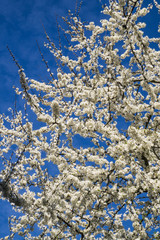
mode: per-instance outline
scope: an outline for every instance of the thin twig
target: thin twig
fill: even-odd
[[[10,54],[13,59],[13,60],[19,69],[19,70],[23,68],[19,65],[19,64],[12,52],[8,46],[7,44],[7,48]]]

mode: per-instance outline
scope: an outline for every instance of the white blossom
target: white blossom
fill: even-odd
[[[8,116],[0,115],[0,152],[2,168],[0,174],[0,195],[3,200],[7,200],[20,215],[11,217],[10,234],[3,239],[18,239],[18,235],[26,239],[114,239],[160,239],[159,221],[160,211],[160,119],[159,115],[160,105],[160,62],[159,37],[151,38],[143,32],[148,23],[144,17],[146,13],[154,25],[154,19],[151,11],[151,6],[143,7],[143,1],[135,1],[114,0],[107,3],[102,12],[100,23],[89,22],[86,26],[80,17],[69,12],[69,17],[63,18],[67,26],[66,31],[63,25],[64,34],[69,43],[60,49],[47,37],[48,41],[45,45],[55,59],[58,66],[56,72],[51,73],[51,68],[47,66],[47,71],[51,78],[49,83],[27,78],[22,68],[19,70],[21,89],[16,88],[16,93],[24,97],[28,105],[19,111],[10,109],[11,114]],[[158,3],[154,0],[155,6],[159,9]]]

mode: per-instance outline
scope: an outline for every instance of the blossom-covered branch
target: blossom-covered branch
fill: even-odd
[[[39,47],[40,54],[49,74],[50,81],[42,82],[27,78],[22,67],[19,67],[21,89],[16,88],[16,93],[22,95],[31,110],[26,116],[21,109],[12,117],[1,115],[0,124],[0,154],[3,164],[3,168],[0,174],[0,187],[1,197],[8,200],[21,215],[17,217],[13,217],[11,223],[11,236],[21,236],[27,239],[127,239],[160,239],[160,161],[160,50],[160,38],[151,38],[144,34],[144,29],[147,25],[143,17],[152,13],[152,5],[144,6],[144,0],[110,0],[103,9],[103,17],[98,24],[92,22],[86,23],[81,20],[78,9],[73,15],[69,10],[68,16],[62,19],[63,23],[58,25],[59,47],[51,39],[45,30],[47,41],[44,45],[54,57],[57,67],[56,72],[52,70]],[[36,128],[31,111],[36,119]],[[158,2],[152,2],[159,9]],[[14,60],[14,55],[10,52]]]

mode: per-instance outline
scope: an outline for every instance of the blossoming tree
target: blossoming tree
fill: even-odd
[[[19,69],[21,89],[16,88],[16,93],[21,95],[31,110],[23,111],[13,110],[13,117],[1,115],[0,122],[0,155],[3,166],[0,175],[0,190],[1,198],[9,201],[18,213],[10,218],[10,235],[4,239],[19,239],[15,237],[20,235],[24,239],[136,239],[160,239],[160,93],[160,38],[150,38],[144,34],[143,29],[147,25],[141,19],[151,11],[152,6],[143,7],[143,0],[110,0],[108,4],[103,7],[103,18],[98,26],[93,22],[83,23],[78,14],[69,13],[68,17],[63,19],[67,27],[64,31],[67,50],[56,46],[46,33],[48,41],[45,45],[54,57],[57,64],[57,72],[52,73],[41,52],[41,56],[47,67],[50,77],[50,82],[42,82],[27,78],[22,67],[20,67],[11,53]],[[57,166],[58,174],[54,174],[54,166]],[[32,120],[33,116],[37,119],[38,125]],[[158,4],[155,0],[153,4],[160,9]]]

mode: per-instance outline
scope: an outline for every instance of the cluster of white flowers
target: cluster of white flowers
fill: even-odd
[[[145,36],[142,30],[147,24],[139,21],[151,10],[151,6],[143,8],[143,0],[129,0],[113,0],[103,9],[104,17],[97,26],[93,21],[86,25],[81,22],[80,18],[69,13],[69,17],[63,20],[68,24],[66,34],[70,34],[71,38],[68,55],[63,55],[63,49],[58,50],[48,37],[49,42],[46,46],[54,56],[58,64],[56,80],[50,73],[51,80],[49,84],[26,78],[22,68],[19,72],[23,96],[29,104],[39,123],[35,126],[30,116],[23,115],[23,111],[16,112],[13,118],[1,116],[0,121],[0,153],[4,166],[0,174],[0,187],[1,197],[11,202],[16,210],[22,213],[19,218],[12,217],[10,233],[7,239],[17,239],[18,235],[26,239],[116,239],[160,239],[160,136],[160,60],[159,39]],[[150,45],[150,41],[157,45],[154,50]],[[33,230],[39,227],[39,235]],[[154,1],[158,9],[160,6]],[[52,72],[48,67],[48,73]],[[130,226],[128,229],[127,220]]]

